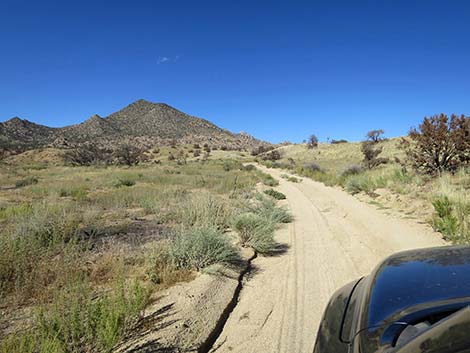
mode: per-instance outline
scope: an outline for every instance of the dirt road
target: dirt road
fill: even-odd
[[[226,324],[212,352],[264,352],[299,353],[312,352],[318,325],[330,295],[341,286],[371,271],[381,259],[397,251],[414,248],[444,245],[444,241],[427,226],[411,220],[388,216],[373,206],[361,202],[344,192],[304,178],[301,183],[293,183],[280,178],[281,170],[264,170],[281,181],[278,190],[286,194],[289,206],[295,218],[294,222],[278,232],[277,239],[288,248],[284,254],[274,257],[259,257],[253,263],[255,271],[245,284],[238,304]]]

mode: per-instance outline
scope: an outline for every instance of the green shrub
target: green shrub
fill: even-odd
[[[84,187],[82,187],[78,186],[80,187],[65,188],[61,188],[59,191],[59,196],[62,197],[71,197],[77,200],[82,200],[86,199],[87,195],[87,189]]]
[[[39,180],[35,177],[34,176],[30,176],[23,179],[16,181],[15,185],[17,189],[18,188],[19,188],[35,184],[37,184]]]
[[[120,187],[124,186],[129,187],[133,186],[137,183],[136,182],[135,180],[131,178],[126,178],[126,177],[124,178],[119,178],[114,185],[116,187]]]
[[[47,285],[54,277],[50,264],[46,265],[48,256],[54,256],[62,259],[63,252],[68,249],[74,254],[74,247],[77,240],[82,235],[82,227],[86,226],[90,229],[100,229],[99,221],[92,208],[84,210],[71,205],[66,205],[41,203],[33,206],[19,215],[13,223],[3,229],[0,235],[0,284],[0,294],[15,291],[17,297],[21,298],[34,295],[41,287]]]
[[[370,177],[363,175],[357,175],[351,177],[347,179],[345,187],[348,192],[352,194],[356,194],[362,192],[370,193],[371,192],[375,190],[376,186],[372,179]]]
[[[392,178],[393,180],[403,184],[408,184],[412,182],[415,178],[415,177],[404,169],[403,168],[401,169],[396,169],[393,171]]]
[[[261,179],[264,185],[272,187],[277,186],[279,185],[279,181],[277,180],[269,174],[263,173],[261,175]]]
[[[228,202],[224,198],[211,195],[207,193],[199,193],[197,194],[193,194],[184,199],[180,200],[179,204],[175,210],[174,216],[175,220],[187,227],[216,227],[222,229],[226,227],[232,210]]]
[[[245,208],[248,212],[251,212],[263,217],[268,220],[275,224],[284,223],[288,223],[292,221],[293,217],[287,209],[283,207],[278,207],[273,200],[263,196],[262,194],[258,194],[255,199],[253,203],[246,205]]]
[[[252,165],[253,164],[250,164],[246,165],[243,167],[244,171],[251,172],[256,170],[257,169],[256,166]]]
[[[282,200],[286,199],[286,195],[273,189],[268,189],[264,191],[265,194],[270,196],[277,200]]]
[[[206,228],[195,228],[185,232],[180,233],[171,240],[168,249],[168,255],[171,262],[176,268],[184,268],[198,270],[216,263],[230,263],[238,259],[238,254],[236,250],[230,243],[227,237],[219,230],[211,226]]]
[[[251,247],[258,252],[264,254],[274,250],[276,246],[276,243],[274,239],[274,235],[275,225],[271,220],[258,214],[247,212],[238,215],[233,218],[232,223],[233,229],[237,231],[242,245]]]
[[[3,204],[0,208],[0,220],[6,220],[13,219],[24,216],[31,213],[32,209],[32,208],[31,204],[27,203],[22,203],[24,204],[14,205],[7,205],[3,206]]]
[[[132,326],[148,302],[150,292],[135,280],[130,286],[121,281],[112,292],[95,299],[95,294],[81,282],[69,285],[55,294],[52,303],[41,308],[35,318],[33,328],[26,332],[10,336],[0,344],[0,352],[38,352],[42,353],[51,352],[62,352],[83,353],[92,351],[109,352],[122,336],[124,332]]]
[[[297,167],[294,171],[298,174],[312,179],[319,182],[323,183],[328,186],[333,186],[339,184],[340,180],[337,174],[333,172],[327,172],[323,170],[315,163],[311,163],[302,167]]]
[[[436,199],[432,203],[433,206],[436,212],[432,222],[433,228],[441,233],[447,238],[451,240],[456,240],[459,224],[457,217],[454,214],[454,207],[448,197],[444,196]]]
[[[243,169],[243,165],[239,162],[234,160],[225,160],[223,163],[223,170],[227,172],[233,170],[241,170]]]

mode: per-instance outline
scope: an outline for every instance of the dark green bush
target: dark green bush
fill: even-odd
[[[284,194],[273,189],[268,189],[264,191],[264,193],[272,197],[277,200],[282,200],[286,199],[286,196]]]
[[[250,172],[256,170],[256,167],[254,165],[250,164],[246,165],[242,168],[246,171]]]

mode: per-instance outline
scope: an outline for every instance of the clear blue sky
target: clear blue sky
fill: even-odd
[[[225,0],[109,1],[42,1],[0,0],[0,122],[16,115],[38,123],[59,126],[80,122],[95,113],[105,116],[139,98],[167,103],[187,113],[205,118],[233,131],[244,130],[258,137],[275,142],[284,140],[299,141],[314,133],[323,141],[326,137],[359,140],[370,129],[383,128],[388,136],[402,135],[425,115],[442,112],[470,114],[470,1],[462,0],[289,1]]]

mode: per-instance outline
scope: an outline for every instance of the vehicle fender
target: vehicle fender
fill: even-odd
[[[318,331],[313,353],[348,353],[349,347],[347,343],[342,342],[340,337],[341,333],[341,329],[346,308],[353,289],[360,280],[355,280],[336,291],[331,298],[324,312]]]

